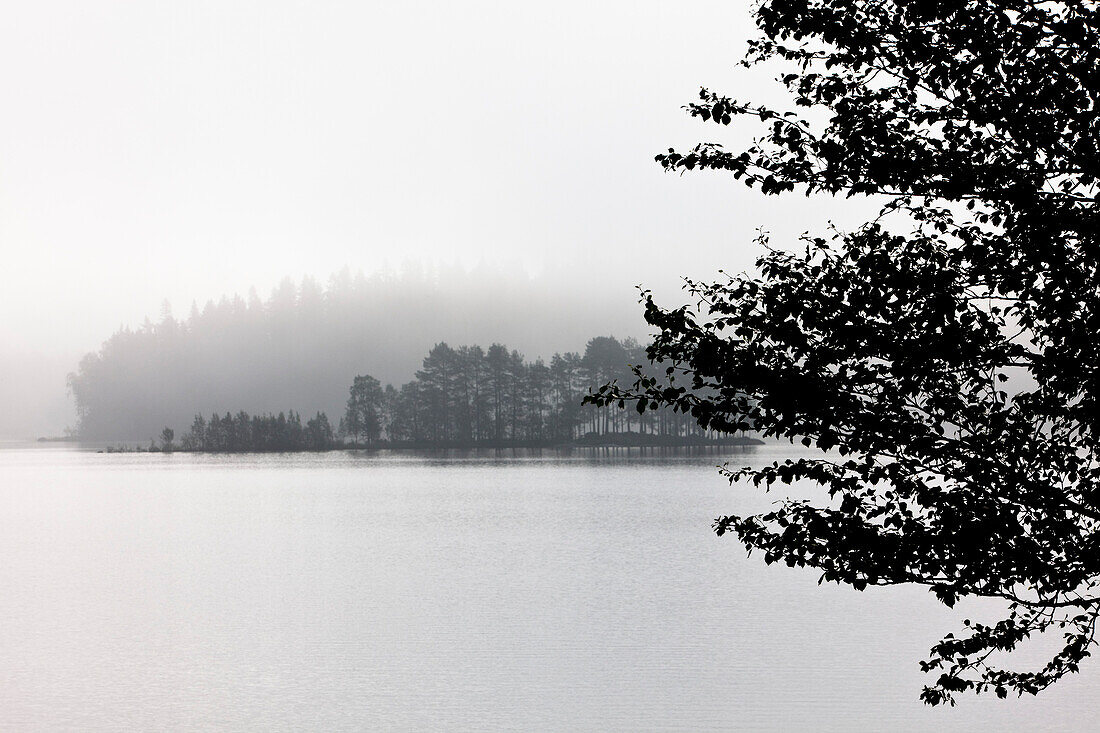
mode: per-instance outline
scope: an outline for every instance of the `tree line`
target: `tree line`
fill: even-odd
[[[81,360],[67,382],[76,410],[75,436],[91,440],[140,440],[159,433],[163,425],[186,426],[196,412],[245,409],[252,414],[265,414],[300,406],[336,417],[342,413],[351,376],[364,372],[396,385],[411,378],[431,344],[460,337],[464,343],[507,343],[525,353],[550,353],[574,348],[594,331],[592,313],[600,313],[600,328],[621,334],[641,333],[645,324],[622,303],[629,290],[618,295],[596,289],[571,298],[561,298],[561,287],[546,279],[492,271],[409,267],[398,273],[357,274],[343,269],[325,283],[306,277],[297,282],[286,279],[265,298],[256,292],[195,305],[181,318],[165,303],[159,319],[148,319],[138,327],[123,327]]]
[[[529,362],[518,352],[499,344],[453,348],[444,342],[432,348],[413,380],[399,387],[385,386],[369,374],[355,377],[339,432],[356,444],[372,445],[384,440],[389,444],[474,446],[479,445],[541,445],[585,440],[599,442],[608,437],[631,438],[643,442],[669,442],[718,439],[719,434],[702,428],[688,415],[670,410],[641,413],[582,406],[583,396],[603,383],[632,377],[631,365],[648,364],[643,347],[636,340],[601,336],[589,340],[583,354],[572,352],[554,354],[548,363],[540,358]]]
[[[582,405],[583,395],[602,384],[632,376],[631,367],[645,361],[645,351],[635,340],[601,336],[589,340],[583,354],[577,352],[555,353],[548,363],[540,358],[528,362],[519,351],[500,345],[452,347],[442,342],[432,348],[412,380],[396,388],[369,375],[357,375],[348,390],[347,405],[335,431],[325,411],[304,422],[297,412],[248,416],[248,412],[214,414],[208,419],[197,414],[179,443],[182,450],[220,452],[322,450],[345,445],[368,447],[413,447],[540,446],[571,443],[672,444],[721,440],[724,434],[702,428],[690,415],[671,410],[636,412]],[[166,428],[161,437],[166,448],[172,448],[173,430]]]
[[[299,414],[295,412],[249,416],[247,412],[241,411],[234,415],[228,412],[221,418],[216,412],[208,420],[197,414],[188,432],[181,437],[182,450],[209,452],[243,452],[327,450],[336,446],[336,436],[328,418],[322,411],[303,423]],[[162,433],[163,448],[168,451],[172,448],[173,430],[166,428]]]

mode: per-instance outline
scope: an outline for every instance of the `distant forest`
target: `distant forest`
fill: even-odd
[[[344,412],[350,384],[356,374],[371,374],[382,383],[399,385],[411,379],[432,346],[441,342],[509,344],[508,358],[515,362],[512,349],[529,354],[546,354],[578,348],[592,333],[640,333],[643,326],[627,292],[592,287],[564,296],[560,282],[489,269],[407,267],[398,274],[382,273],[366,276],[343,270],[323,285],[308,277],[296,283],[287,278],[264,300],[255,292],[193,307],[184,319],[174,316],[167,304],[159,317],[136,328],[122,327],[96,351],[85,356],[67,380],[78,416],[72,432],[81,439],[143,441],[160,434],[164,426],[189,426],[195,414],[245,410],[254,415],[274,415],[291,407],[331,415],[335,424]],[[412,436],[421,434],[423,411],[395,411],[394,434]],[[394,390],[407,405],[411,387]],[[506,435],[513,436],[513,425],[501,423]]]
[[[645,360],[644,350],[636,341],[597,336],[589,341],[584,353],[555,354],[548,364],[541,359],[528,363],[518,352],[499,345],[452,348],[443,342],[434,346],[413,380],[396,389],[368,375],[357,375],[349,389],[347,404],[335,431],[326,413],[319,413],[304,423],[296,412],[251,416],[244,412],[196,416],[179,445],[184,450],[223,452],[287,450],[325,450],[339,445],[409,447],[533,446],[592,443],[667,445],[718,440],[719,436],[701,431],[694,419],[667,409],[645,412],[580,406],[586,390],[613,379],[631,379],[628,364]]]

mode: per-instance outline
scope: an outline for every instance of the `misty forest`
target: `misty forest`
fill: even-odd
[[[307,277],[299,286],[287,280],[264,302],[253,292],[248,300],[225,298],[178,320],[166,309],[158,322],[118,330],[97,353],[86,355],[68,381],[77,409],[76,437],[87,440],[146,440],[168,428],[181,437],[174,447],[203,451],[321,450],[341,445],[407,447],[539,446],[572,444],[665,445],[745,441],[702,428],[688,414],[670,410],[643,413],[582,405],[583,395],[605,383],[632,378],[631,365],[648,364],[643,346],[633,338],[593,337],[581,349],[527,361],[519,351],[498,343],[452,347],[442,341],[431,347],[411,381],[396,386],[360,372],[364,362],[379,364],[393,374],[385,359],[392,344],[369,337],[381,315],[403,306],[395,300],[400,284],[343,273],[333,278],[326,290]],[[302,421],[301,411],[315,416]]]

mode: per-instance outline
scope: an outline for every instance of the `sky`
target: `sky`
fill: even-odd
[[[717,175],[676,176],[663,173],[652,156],[701,141],[746,142],[752,126],[725,131],[689,118],[682,109],[704,85],[742,98],[771,99],[774,73],[737,66],[752,29],[746,3],[732,2],[289,2],[285,0],[190,2],[5,2],[0,10],[0,246],[0,369],[64,373],[119,326],[157,317],[166,298],[180,315],[192,304],[255,287],[265,294],[285,276],[326,278],[344,266],[369,272],[410,262],[513,268],[562,282],[564,295],[593,286],[622,290],[624,307],[635,308],[634,284],[672,288],[681,274],[709,278],[718,269],[743,270],[757,255],[750,241],[759,227],[788,238],[844,213],[842,204],[827,199],[765,198]]]

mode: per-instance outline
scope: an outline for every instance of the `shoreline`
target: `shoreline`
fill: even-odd
[[[638,440],[636,434],[631,438],[606,440],[606,436],[589,440],[580,439],[570,442],[509,441],[499,442],[469,443],[448,442],[436,443],[396,441],[383,441],[370,445],[341,444],[322,449],[220,450],[185,449],[176,447],[166,450],[161,447],[149,445],[112,445],[88,449],[100,453],[185,453],[189,454],[324,453],[338,451],[359,451],[404,450],[414,451],[455,450],[463,451],[520,449],[527,450],[623,449],[710,448],[740,448],[766,445],[765,441],[751,437],[735,437],[716,439],[672,439],[656,436],[651,440]],[[79,444],[83,442],[103,442],[74,439],[47,441],[41,440],[37,442],[67,442]]]

